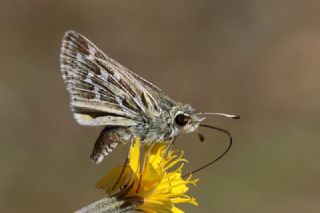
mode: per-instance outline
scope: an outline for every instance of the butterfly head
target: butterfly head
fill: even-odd
[[[190,105],[184,105],[181,107],[174,113],[174,123],[181,133],[190,133],[196,131],[196,130],[200,124],[205,118],[204,116],[197,113],[196,112]]]
[[[208,115],[221,116],[230,118],[235,119],[239,119],[240,117],[236,115],[221,113],[206,112],[202,113],[197,112],[188,104],[177,107],[173,111],[174,122],[175,126],[179,129],[179,132],[186,133],[190,133],[196,131],[200,124]]]

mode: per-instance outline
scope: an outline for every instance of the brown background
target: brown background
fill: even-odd
[[[236,140],[232,152],[212,167],[196,175],[200,180],[199,185],[190,192],[200,202],[200,207],[182,205],[187,212],[258,212],[262,213],[273,212],[289,213],[296,212],[319,212],[320,184],[319,98],[320,62],[320,0],[269,1],[231,0],[197,1],[167,0],[159,1],[73,0],[59,1],[37,0],[2,0],[0,4],[0,75],[0,208],[1,212],[71,212],[91,202],[103,197],[104,193],[93,188],[96,180],[112,167],[122,163],[128,147],[123,147],[97,167],[89,161],[89,155],[100,129],[83,127],[76,124],[68,107],[68,97],[60,74],[58,60],[61,39],[65,30],[73,29],[87,36],[109,55],[160,87],[171,97],[191,104],[200,111],[230,112],[242,115],[242,120],[236,121],[219,118],[210,118],[207,122],[230,130]],[[225,138],[218,133],[202,130],[208,140],[200,144],[195,134],[185,135],[178,139],[176,146],[184,150],[190,162],[190,168],[195,168],[216,157],[226,146]]]

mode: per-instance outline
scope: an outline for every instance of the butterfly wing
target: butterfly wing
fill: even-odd
[[[67,90],[69,91],[71,99],[71,107],[74,113],[75,118],[79,124],[95,126],[103,125],[116,126],[130,126],[137,125],[141,120],[143,115],[159,115],[162,110],[158,103],[160,96],[162,96],[162,91],[157,87],[129,70],[109,57],[95,46],[95,45],[79,33],[72,31],[67,31],[63,39],[60,58],[61,70],[63,78],[67,85]]]

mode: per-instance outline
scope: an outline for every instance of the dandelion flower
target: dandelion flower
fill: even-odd
[[[189,203],[197,206],[198,204],[194,198],[187,195],[186,194],[189,188],[189,184],[195,185],[198,180],[191,178],[191,174],[188,178],[184,179],[182,175],[182,170],[183,166],[187,161],[182,158],[183,152],[179,152],[171,150],[167,151],[167,146],[163,143],[148,144],[143,146],[143,154],[140,153],[140,142],[137,138],[130,148],[128,162],[123,166],[117,167],[113,169],[97,182],[96,187],[105,190],[108,196],[121,202],[121,206],[134,206],[135,210],[151,213],[179,213],[183,211],[175,206],[175,204],[182,203]]]

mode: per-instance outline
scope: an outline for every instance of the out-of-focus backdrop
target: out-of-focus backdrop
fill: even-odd
[[[0,2],[0,132],[0,212],[72,212],[104,196],[103,192],[94,188],[95,182],[109,169],[116,165],[122,164],[128,148],[124,146],[110,156],[100,165],[93,165],[88,158],[100,129],[79,126],[75,122],[69,109],[69,99],[59,71],[59,55],[61,39],[65,31],[72,29],[80,32],[93,41],[110,56],[163,89],[170,97],[191,104],[198,110],[240,114],[243,118],[237,121],[211,117],[207,122],[230,130],[234,137],[234,146],[229,154],[215,165],[196,175],[200,180],[198,186],[191,189],[190,194],[196,197],[201,206],[179,205],[188,212],[235,212],[239,213],[258,212],[262,213],[275,212],[287,213],[302,212],[314,213],[320,211],[320,142],[319,128],[320,106],[320,1],[315,0],[269,1],[240,1],[236,0],[204,1],[122,1],[98,0],[94,1],[76,0],[55,1],[41,0],[6,0]],[[188,169],[196,168],[218,156],[226,147],[227,141],[224,136],[216,132],[201,130],[208,140],[201,144],[195,134],[185,135],[177,139],[176,147],[184,150],[190,162]]]

